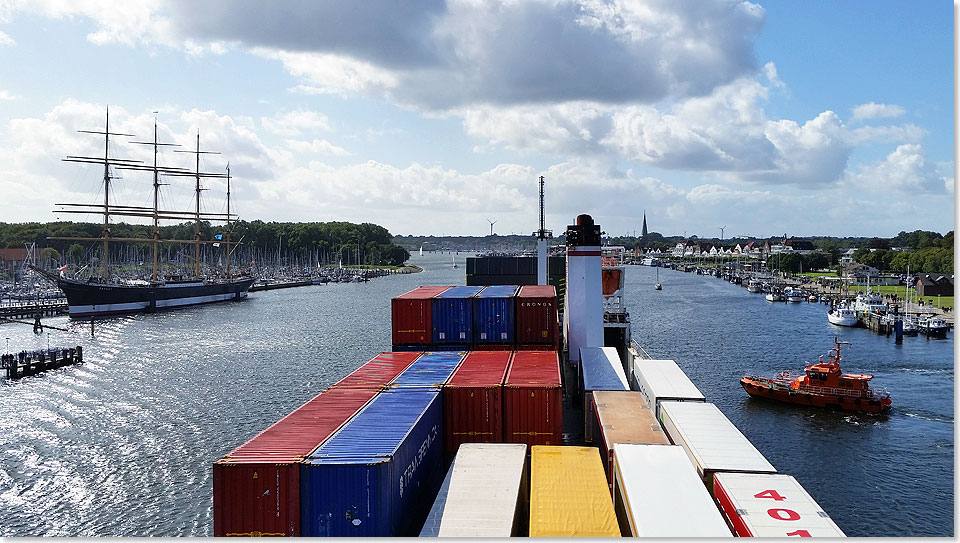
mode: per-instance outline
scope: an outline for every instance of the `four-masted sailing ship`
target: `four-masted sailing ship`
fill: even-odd
[[[228,163],[225,173],[200,172],[200,154],[213,154],[200,149],[198,132],[196,151],[176,151],[196,154],[196,169],[192,171],[182,168],[158,166],[157,162],[158,148],[177,144],[159,143],[155,121],[153,142],[132,142],[154,146],[154,163],[152,167],[140,161],[110,158],[110,136],[134,136],[110,132],[108,108],[104,131],[80,131],[87,133],[104,135],[104,157],[67,156],[64,161],[91,164],[103,164],[104,199],[102,204],[58,204],[60,213],[98,214],[103,216],[103,232],[100,238],[70,237],[51,237],[47,239],[102,242],[102,276],[83,279],[69,277],[61,270],[60,275],[42,271],[45,276],[54,281],[66,295],[70,316],[76,318],[152,311],[245,298],[255,278],[232,275],[230,268],[230,256],[240,243],[231,241],[231,224],[237,217],[230,212],[230,172]],[[150,280],[122,280],[111,275],[110,246],[111,242],[150,243],[153,250],[153,272]],[[153,172],[153,208],[112,204],[110,200],[111,168]],[[195,211],[172,211],[159,209],[160,175],[195,178]],[[194,244],[194,277],[188,281],[180,276],[163,278],[158,274],[160,245],[169,244]],[[227,186],[227,213],[209,213],[200,211],[201,182],[202,178],[225,178]],[[115,216],[153,218],[152,238],[111,237],[110,218]],[[223,246],[226,253],[226,276],[205,277],[201,275],[201,245]],[[188,240],[160,239],[160,224],[161,220],[194,221],[194,238]],[[216,239],[201,239],[201,221],[226,222],[225,232]]]

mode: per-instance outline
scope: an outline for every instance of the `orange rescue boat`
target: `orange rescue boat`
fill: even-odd
[[[783,371],[773,379],[751,376],[741,378],[740,383],[748,394],[755,397],[771,399],[795,404],[876,413],[882,413],[890,408],[892,401],[887,391],[872,391],[868,383],[874,376],[865,374],[843,374],[839,365],[841,345],[851,345],[835,338],[836,347],[830,350],[828,361],[824,362],[821,355],[819,362],[805,366],[805,375],[793,378],[789,371]]]

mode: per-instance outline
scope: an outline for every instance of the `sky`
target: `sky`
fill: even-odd
[[[84,216],[55,213],[57,202],[103,203],[103,167],[64,162],[66,156],[103,156],[104,138],[78,130],[103,131],[109,106],[110,131],[134,135],[111,138],[111,157],[152,162],[152,147],[131,142],[152,140],[155,122],[161,141],[203,150],[201,170],[231,173],[231,209],[243,220],[372,222],[397,235],[488,235],[529,234],[538,228],[539,176],[545,178],[546,227],[558,234],[586,212],[611,236],[640,233],[644,212],[650,232],[698,237],[847,236],[891,237],[904,230],[951,231],[955,221],[954,5],[941,0],[906,4],[899,1],[554,0],[453,1],[251,0],[0,0],[0,222],[84,220]],[[152,206],[151,176],[117,169],[111,184],[111,204]],[[163,209],[193,209],[190,180],[171,176],[160,195]],[[225,210],[225,182],[213,177],[204,181],[203,210],[216,213]],[[158,160],[168,167],[194,167],[193,156],[164,146]]]

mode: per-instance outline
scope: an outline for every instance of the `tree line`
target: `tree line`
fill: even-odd
[[[237,221],[232,226],[232,241],[241,240],[240,253],[254,255],[279,255],[303,253],[325,265],[342,261],[356,264],[398,266],[403,265],[409,257],[409,252],[392,241],[393,237],[387,229],[373,223],[325,222],[293,223],[292,222]],[[33,223],[0,223],[0,248],[22,248],[33,243],[50,260],[77,263],[90,259],[91,251],[99,251],[99,243],[47,239],[51,237],[102,237],[103,224],[80,222]],[[118,223],[110,225],[110,237],[144,238],[144,243],[114,244],[118,247],[110,251],[122,251],[121,245],[131,245],[135,250],[144,251],[151,247],[152,225]],[[160,226],[160,238],[184,240],[194,239],[194,222],[185,222],[178,225]],[[226,233],[225,226],[213,226],[208,222],[200,222],[200,239],[209,240]]]

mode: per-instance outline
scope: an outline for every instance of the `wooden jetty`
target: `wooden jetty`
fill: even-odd
[[[65,298],[56,298],[54,299],[45,299],[29,301],[17,301],[11,302],[7,301],[0,303],[0,318],[5,318],[9,319],[34,317],[38,315],[43,316],[56,316],[68,314],[68,305]]]
[[[0,355],[0,366],[6,373],[7,379],[16,379],[30,375],[34,375],[47,370],[80,363],[83,361],[82,346],[33,351],[24,351],[14,354],[13,353]]]

